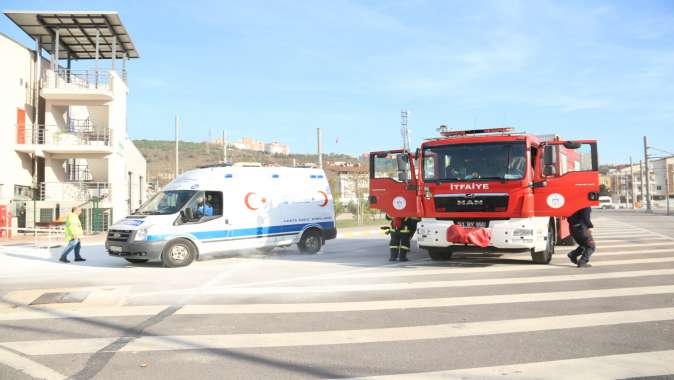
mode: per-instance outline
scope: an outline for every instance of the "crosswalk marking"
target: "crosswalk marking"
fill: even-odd
[[[415,282],[381,283],[352,284],[342,285],[311,286],[277,287],[226,288],[220,287],[199,290],[201,294],[228,294],[232,295],[275,294],[294,294],[351,292],[400,290],[440,288],[467,287],[494,285],[505,285],[537,283],[583,281],[591,280],[673,275],[674,269],[655,269],[653,270],[626,271],[620,272],[588,273],[560,275],[486,279]]]
[[[132,340],[117,352],[141,352],[175,350],[287,347],[373,343],[442,339],[461,337],[573,329],[670,320],[674,319],[674,308],[649,309],[531,318],[478,322],[370,329],[313,331],[280,333],[188,335],[174,336],[143,336]],[[1,346],[29,355],[52,355],[81,354],[97,352],[119,338],[95,338],[8,342],[0,343]]]
[[[358,378],[365,380],[397,380],[406,379],[433,380],[437,379],[452,380],[514,379],[560,380],[591,379],[603,379],[610,380],[622,378],[652,377],[670,375],[674,375],[674,350],[643,352],[551,361],[526,363],[476,368],[452,370],[365,377]]]
[[[0,363],[10,367],[33,378],[49,380],[61,380],[67,377],[41,364],[23,356],[15,353],[3,347],[0,347]]]

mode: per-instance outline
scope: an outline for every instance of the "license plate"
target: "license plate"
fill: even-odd
[[[488,227],[488,221],[484,220],[461,220],[459,221],[455,221],[455,224],[457,224],[465,228],[484,228]]]
[[[116,246],[110,246],[109,249],[110,251],[115,252],[122,252],[122,247]]]

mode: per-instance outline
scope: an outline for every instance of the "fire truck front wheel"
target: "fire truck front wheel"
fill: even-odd
[[[435,261],[445,261],[450,260],[453,254],[450,248],[428,247],[421,247],[427,251],[431,259]]]
[[[551,260],[554,253],[555,241],[555,230],[554,223],[551,221],[548,226],[548,230],[546,240],[546,245],[544,250],[536,253],[535,248],[531,248],[531,253],[532,261],[537,264],[548,264]]]

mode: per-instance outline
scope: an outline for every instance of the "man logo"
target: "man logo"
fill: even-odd
[[[460,206],[483,206],[484,204],[484,200],[476,199],[467,199],[463,200],[457,200],[457,205]]]

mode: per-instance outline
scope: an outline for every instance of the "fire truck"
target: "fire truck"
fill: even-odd
[[[554,135],[541,136],[513,132],[512,128],[501,128],[449,131],[443,125],[440,129],[440,137],[425,140],[416,152],[405,150],[378,151],[370,153],[369,207],[380,210],[392,217],[419,217],[417,236],[419,247],[426,250],[433,260],[449,260],[455,250],[473,250],[479,252],[529,250],[534,263],[549,264],[557,244],[572,244],[567,218],[579,209],[598,205],[599,187],[597,144],[594,140],[564,140]]]

